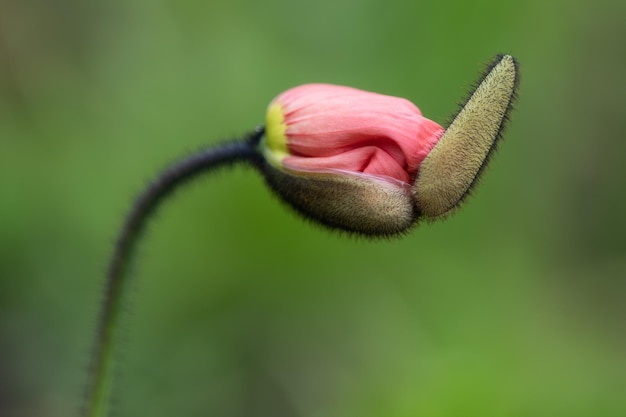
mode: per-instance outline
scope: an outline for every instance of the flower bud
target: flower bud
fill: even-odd
[[[388,236],[405,232],[421,217],[432,219],[445,216],[456,208],[471,191],[490,156],[501,133],[518,86],[518,65],[511,56],[501,55],[496,58],[447,129],[424,117],[416,106],[407,100],[346,87],[324,84],[307,84],[287,90],[272,101],[268,108],[264,135],[258,144],[262,157],[258,164],[270,187],[286,202],[307,218],[329,227],[370,236]]]

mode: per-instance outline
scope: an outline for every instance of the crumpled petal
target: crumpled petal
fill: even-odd
[[[424,117],[414,104],[405,99],[368,92],[348,87],[325,84],[307,84],[288,90],[277,97],[270,106],[279,105],[286,128],[284,132],[288,154],[283,160],[284,166],[290,169],[311,171],[340,170],[390,177],[408,183],[413,181],[421,163],[445,131],[440,125]]]

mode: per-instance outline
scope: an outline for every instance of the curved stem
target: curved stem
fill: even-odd
[[[105,417],[107,413],[107,406],[111,392],[115,354],[117,341],[117,326],[120,316],[123,298],[129,279],[128,270],[139,240],[146,227],[148,221],[162,202],[179,186],[203,173],[209,172],[220,166],[230,165],[237,162],[255,162],[259,157],[256,147],[263,133],[263,128],[258,128],[245,139],[226,143],[214,148],[203,150],[173,164],[155,178],[138,197],[126,219],[118,237],[107,271],[103,299],[96,333],[96,337],[84,406],[81,414],[85,417]]]

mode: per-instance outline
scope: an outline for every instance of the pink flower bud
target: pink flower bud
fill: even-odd
[[[405,232],[420,219],[442,218],[453,212],[470,193],[491,156],[500,137],[516,94],[519,78],[517,63],[511,55],[499,55],[491,64],[464,104],[446,129],[423,116],[418,108],[407,100],[346,87],[324,84],[307,84],[287,90],[272,101],[268,109],[264,136],[258,140],[258,149],[262,155],[256,162],[270,187],[286,202],[307,218],[329,227],[370,236],[389,236]]]
[[[287,90],[272,101],[267,114],[265,155],[274,165],[295,171],[324,172],[339,170],[395,179],[408,184],[414,180],[420,164],[437,142],[445,130],[436,123],[423,117],[419,109],[408,100],[364,91],[348,87],[325,84],[307,84]]]

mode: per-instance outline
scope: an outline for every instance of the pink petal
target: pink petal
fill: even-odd
[[[443,133],[443,129],[436,123],[423,117],[419,109],[408,100],[364,91],[353,88],[323,84],[309,84],[290,89],[273,100],[282,106],[286,128],[287,144],[290,156],[286,158],[285,164],[293,169],[313,170],[338,169],[391,177],[406,182],[412,181],[421,163]]]

